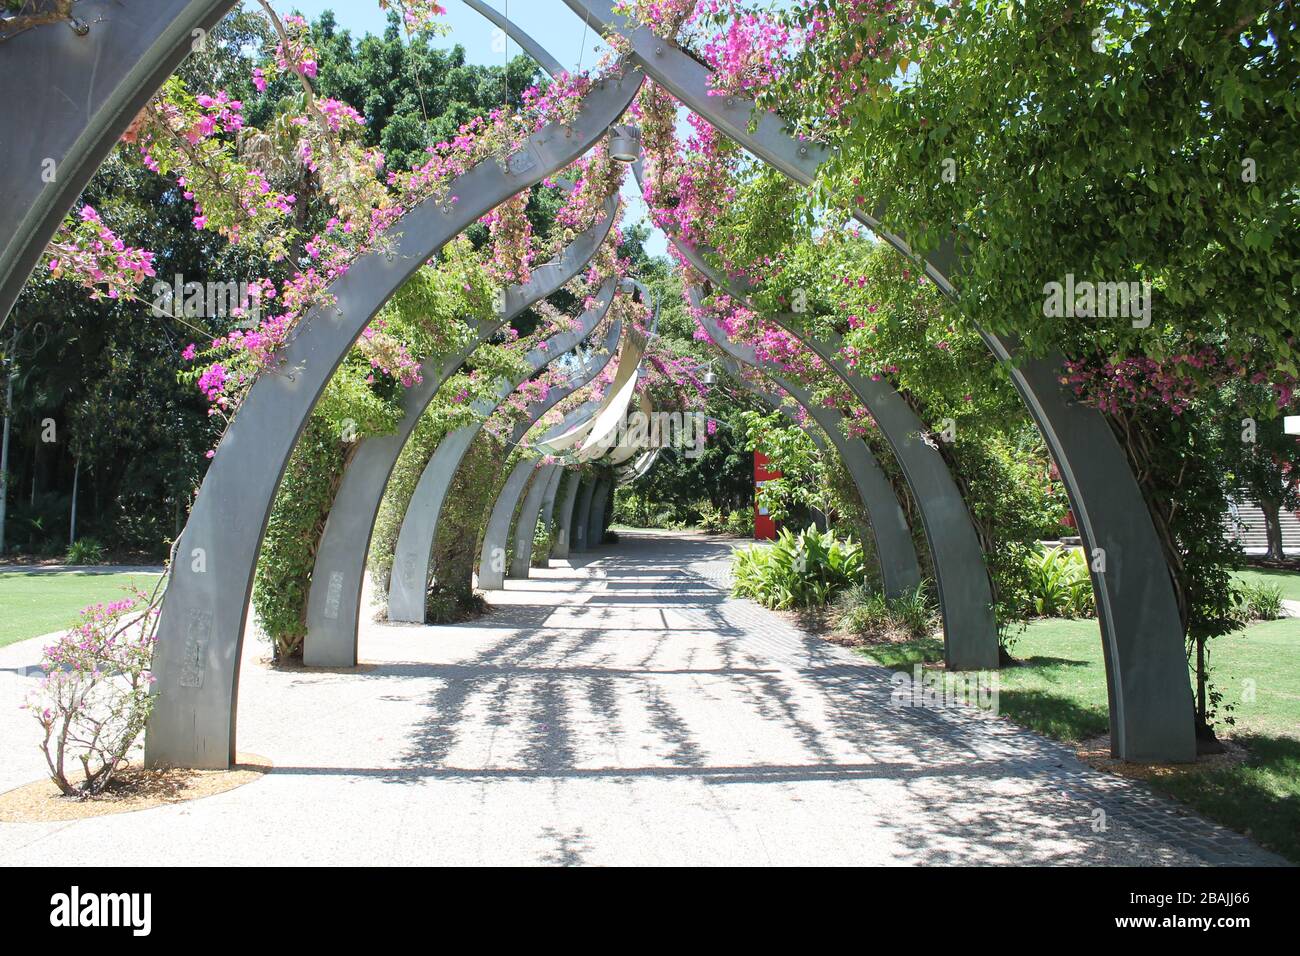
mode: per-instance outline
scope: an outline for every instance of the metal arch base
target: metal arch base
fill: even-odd
[[[1060,354],[1017,363],[1018,340],[979,330],[995,356],[1008,363],[1010,375],[1051,450],[1065,484],[1088,554],[1104,554],[1106,571],[1092,571],[1107,670],[1112,754],[1124,760],[1190,762],[1196,758],[1191,689],[1186,670],[1183,637],[1169,570],[1148,509],[1124,453],[1104,417],[1095,410],[1074,404],[1059,383]],[[708,96],[710,71],[667,41],[615,14],[609,0],[564,0],[571,9],[602,33],[611,29],[630,39],[633,57],[674,96],[758,157],[802,184],[812,184],[827,151],[789,138],[779,117],[758,110],[745,98]],[[958,262],[956,249],[951,243],[925,261],[926,274],[951,296]],[[913,250],[872,216],[857,212],[854,216],[906,256],[914,257]],[[751,117],[757,122],[755,132],[748,131]]]
[[[539,517],[543,524],[545,530],[548,536],[554,526],[556,498],[564,475],[564,468],[558,464],[554,468],[542,501]]]
[[[425,622],[426,596],[430,579],[430,565],[442,511],[453,480],[473,440],[496,409],[521,383],[521,379],[502,383],[494,401],[482,400],[474,405],[477,420],[453,432],[442,440],[424,468],[402,520],[394,552],[388,592],[388,617],[390,621],[421,623]],[[611,279],[598,294],[596,306],[584,314],[580,329],[553,338],[546,348],[534,349],[528,356],[530,375],[558,359],[578,344],[603,318],[612,302],[614,285]],[[540,406],[533,420],[565,397],[594,378],[607,363],[621,333],[621,325],[616,322],[607,335],[603,352],[588,368],[585,379],[565,389],[552,389],[544,401],[529,406],[530,413]],[[517,429],[513,439],[519,441],[526,430]]]
[[[0,169],[0,328],[4,324],[27,279],[69,209],[140,110],[193,49],[195,30],[211,30],[234,4],[233,0],[78,0],[74,13],[91,28],[80,37],[65,22],[44,25],[5,40],[0,52],[4,75],[3,93],[10,106],[0,118],[0,141],[6,157]],[[52,160],[54,181],[47,181]]]
[[[444,382],[459,369],[475,349],[527,308],[560,289],[593,258],[613,227],[618,199],[612,196],[606,205],[606,216],[565,249],[557,262],[535,268],[528,282],[507,288],[502,314],[482,324],[471,342],[449,357],[428,360],[422,369],[423,381],[403,392],[402,401],[405,415],[392,434],[365,439],[347,466],[332,505],[316,556],[307,606],[307,628],[303,653],[304,665],[318,667],[355,667],[362,592],[369,545],[385,490],[393,470],[414,429]]]
[[[639,70],[595,85],[569,126],[549,126],[531,136],[521,150],[504,163],[487,160],[456,179],[447,192],[456,201],[420,203],[391,229],[392,252],[362,255],[330,289],[336,305],[312,310],[301,320],[281,354],[282,366],[257,378],[217,449],[180,542],[160,618],[154,663],[157,697],[146,740],[147,764],[219,769],[229,766],[234,756],[239,666],[250,591],[266,523],[287,461],[325,384],[372,317],[405,280],[439,248],[493,207],[564,167],[584,153],[626,109],[643,79]]]
[[[921,575],[911,531],[892,487],[864,441],[847,439],[841,431],[842,415],[813,401],[810,393],[775,373],[770,363],[762,362],[754,350],[729,341],[725,331],[702,310],[699,291],[692,287],[689,292],[693,303],[701,314],[699,320],[716,345],[735,360],[763,370],[814,418],[838,452],[853,480],[869,517],[886,595],[892,598],[914,591],[921,582]]]

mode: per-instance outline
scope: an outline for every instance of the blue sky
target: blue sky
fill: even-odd
[[[569,69],[592,68],[607,47],[594,32],[585,29],[583,21],[571,12],[563,0],[488,0],[500,11],[505,13]],[[521,52],[517,45],[507,40],[507,50],[499,53],[500,37],[494,37],[494,26],[459,0],[439,0],[448,11],[445,20],[452,32],[439,42],[448,46],[459,44],[465,48],[467,60],[472,63],[498,65]],[[311,20],[326,10],[332,10],[339,25],[357,36],[382,32],[386,26],[386,15],[376,0],[298,0],[274,4],[279,12],[296,10]],[[647,221],[647,211],[630,174],[623,192],[627,208],[625,225]],[[651,255],[665,255],[666,239],[653,227],[645,248]]]
[[[571,12],[562,0],[487,0],[542,44],[566,67],[576,70],[580,61],[586,69],[594,64],[605,47],[594,33],[588,31],[584,42],[584,22]],[[444,42],[448,45],[459,43],[465,47],[469,62],[484,64],[502,64],[505,56],[493,50],[493,25],[459,0],[439,0],[448,11],[444,20],[453,30]],[[278,11],[297,9],[311,20],[325,10],[333,10],[337,21],[356,35],[381,32],[386,27],[386,15],[376,0],[282,0],[273,3]],[[508,44],[510,56],[518,55],[520,49],[512,41]]]

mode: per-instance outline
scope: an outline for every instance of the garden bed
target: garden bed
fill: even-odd
[[[18,787],[0,795],[0,822],[10,823],[19,822],[31,823],[69,821],[142,810],[158,806],[188,802],[228,791],[254,782],[271,770],[271,762],[265,758],[249,754],[240,754],[234,767],[228,770],[148,769],[135,764],[118,772],[105,792],[91,799],[64,796],[50,779],[46,779]]]

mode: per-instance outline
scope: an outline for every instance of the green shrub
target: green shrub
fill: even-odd
[[[350,445],[340,441],[333,425],[314,414],[295,448],[275,500],[258,560],[252,600],[261,629],[272,645],[274,662],[285,663],[300,658],[306,631],[306,608],[317,549],[346,461]]]
[[[459,587],[447,587],[435,584],[426,594],[426,621],[430,624],[453,624],[480,617],[488,611],[488,605],[483,595],[471,588]]]
[[[103,563],[105,559],[105,548],[97,539],[90,537],[84,537],[73,542],[67,550],[65,563],[71,565],[91,565]]]
[[[730,512],[725,519],[725,531],[730,534],[745,537],[752,537],[754,533],[754,514],[752,508],[744,508]]]
[[[1024,558],[1027,575],[1027,613],[1042,617],[1086,617],[1095,614],[1095,602],[1087,560],[1082,551],[1057,546],[1033,551]]]
[[[929,582],[921,582],[915,589],[898,598],[891,600],[865,583],[845,589],[835,601],[833,623],[836,633],[844,637],[861,638],[866,636],[883,637],[893,640],[913,640],[929,636],[939,624],[937,607],[932,596]]]
[[[1238,586],[1234,596],[1237,618],[1242,624],[1256,620],[1275,620],[1283,617],[1282,591],[1279,585],[1266,582],[1245,583]]]
[[[831,532],[820,532],[811,527],[797,536],[784,528],[772,545],[755,545],[733,551],[734,594],[750,598],[769,608],[782,609],[824,607],[841,591],[863,581],[865,574],[862,548],[857,542],[837,540]]]
[[[545,523],[540,516],[534,531],[531,559],[531,566],[537,568],[544,568],[548,566],[550,557],[558,536],[558,530],[554,521],[548,529]]]
[[[714,506],[711,502],[703,501],[695,506],[700,515],[699,528],[703,531],[710,534],[719,533],[725,530],[725,516],[722,510]]]

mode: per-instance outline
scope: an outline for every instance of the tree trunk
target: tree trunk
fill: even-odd
[[[1260,501],[1259,506],[1263,515],[1267,540],[1267,550],[1266,557],[1271,560],[1281,561],[1285,557],[1283,546],[1279,512],[1280,503],[1272,501]]]

